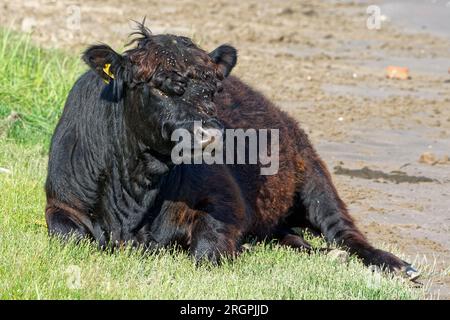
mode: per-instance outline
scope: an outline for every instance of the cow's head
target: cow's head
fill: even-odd
[[[203,147],[212,142],[213,137],[203,132],[194,132],[194,122],[201,121],[202,127],[195,126],[196,130],[221,129],[221,124],[216,118],[216,109],[213,100],[214,95],[221,90],[221,82],[230,72],[236,63],[237,55],[236,51],[232,46],[222,45],[209,54],[198,47],[187,37],[171,35],[153,35],[143,24],[139,24],[138,37],[131,42],[135,47],[121,55],[106,45],[96,45],[86,49],[82,59],[107,83],[101,94],[102,98],[115,102],[123,101],[125,120],[129,127],[140,140],[162,154],[169,155],[174,143],[170,138],[175,129],[188,129]]]

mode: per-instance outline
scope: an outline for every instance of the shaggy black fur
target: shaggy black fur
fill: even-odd
[[[105,45],[93,46],[85,52],[83,59],[91,68],[76,83],[70,93],[63,113],[52,140],[46,186],[47,198],[46,218],[50,234],[63,236],[73,235],[95,239],[101,246],[116,245],[129,242],[151,248],[177,243],[191,252],[198,261],[205,258],[216,262],[221,255],[233,256],[239,249],[244,236],[279,239],[280,243],[301,249],[310,249],[309,244],[291,229],[295,227],[308,227],[323,234],[328,242],[337,242],[362,258],[365,263],[384,266],[391,270],[407,270],[410,265],[390,253],[372,247],[355,225],[333,184],[327,169],[310,143],[307,136],[294,120],[275,106],[262,95],[233,76],[226,78],[236,63],[236,50],[226,44],[208,54],[192,43],[190,39],[171,35],[151,35],[150,31],[141,24],[135,47],[121,55]],[[195,120],[202,121],[208,128],[280,129],[280,160],[278,175],[260,176],[260,165],[172,165],[169,155],[174,143],[169,139],[174,129],[183,128],[192,131]],[[103,69],[108,63],[114,79]]]

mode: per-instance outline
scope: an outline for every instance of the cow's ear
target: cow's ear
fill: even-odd
[[[92,69],[101,77],[107,81],[115,78],[115,76],[121,67],[123,61],[123,57],[118,53],[108,46],[103,44],[101,45],[95,45],[88,48],[84,53],[82,57],[85,63]]]
[[[82,57],[85,63],[101,77],[108,85],[103,90],[101,94],[101,98],[115,102],[119,101],[122,98],[124,90],[124,60],[123,56],[113,50],[113,49],[106,45],[96,45],[88,48],[84,53]]]
[[[217,64],[219,69],[226,78],[229,74],[236,64],[237,60],[237,51],[234,47],[227,45],[221,45],[210,53],[209,54],[213,61]]]

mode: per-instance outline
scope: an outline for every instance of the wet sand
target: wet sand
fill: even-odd
[[[264,93],[297,119],[306,130],[332,172],[338,189],[361,227],[371,241],[379,245],[392,244],[405,254],[406,259],[434,267],[425,269],[423,281],[426,285],[428,297],[450,299],[450,163],[427,164],[418,161],[422,153],[432,151],[439,159],[450,155],[450,64],[449,35],[445,17],[450,17],[450,8],[445,7],[446,1],[378,1],[383,17],[380,30],[368,30],[366,26],[368,2],[336,1],[243,1],[231,0],[214,2],[186,0],[170,4],[153,1],[134,1],[132,5],[116,0],[98,1],[82,1],[80,29],[74,29],[67,6],[71,1],[17,1],[13,3],[0,0],[0,25],[31,32],[35,41],[47,47],[58,47],[78,53],[89,43],[105,42],[120,50],[127,39],[131,26],[129,19],[140,19],[146,14],[148,24],[155,33],[168,32],[190,36],[204,48],[210,50],[223,43],[230,43],[239,49],[239,61],[234,73]],[[333,173],[336,166],[358,172],[364,168],[389,174],[428,177],[432,182],[413,181],[399,183],[378,175],[369,178]],[[409,66],[411,79],[406,81],[386,79],[384,70],[388,65]]]

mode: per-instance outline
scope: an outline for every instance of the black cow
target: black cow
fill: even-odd
[[[365,264],[381,266],[415,278],[416,272],[409,264],[390,253],[372,247],[357,228],[336,191],[326,167],[297,123],[260,94],[235,77],[227,77],[236,63],[236,49],[224,44],[208,54],[185,37],[170,35],[153,35],[141,24],[133,47],[121,56],[106,45],[91,46],[82,57],[91,69],[79,78],[69,95],[61,118],[52,139],[46,186],[47,201],[46,219],[50,235],[95,239],[102,247],[131,243],[149,248],[177,244],[189,250],[198,262],[204,258],[217,262],[220,256],[232,256],[239,251],[243,239],[248,236],[264,239],[278,239],[281,244],[310,251],[310,245],[299,235],[291,230],[295,227],[307,227],[323,234],[327,241],[338,243],[360,257]],[[261,164],[245,165],[190,165],[186,164],[174,165],[170,156],[175,143],[170,139],[173,132],[182,127],[192,134],[203,147],[210,145],[214,137],[203,134],[205,130],[229,128],[279,129],[279,173],[272,175],[260,175]],[[202,122],[203,132],[194,132],[194,121]]]

